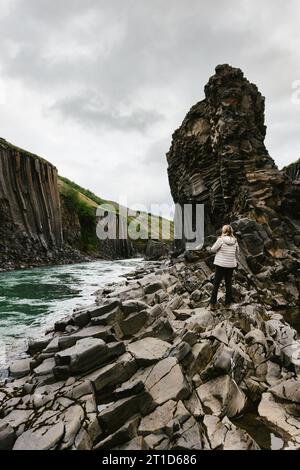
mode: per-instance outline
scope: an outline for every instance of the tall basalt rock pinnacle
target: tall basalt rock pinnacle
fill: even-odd
[[[236,230],[244,235],[245,252],[254,271],[259,271],[265,263],[265,256],[277,257],[281,258],[288,250],[299,251],[300,202],[300,187],[283,171],[279,171],[264,144],[266,129],[264,118],[265,100],[255,85],[248,81],[241,70],[225,64],[216,67],[216,73],[209,80],[205,88],[205,99],[194,105],[187,114],[180,127],[174,132],[171,147],[167,155],[169,179],[172,197],[176,203],[203,203],[205,208],[205,225],[206,235],[211,235],[225,223],[233,223]]]
[[[10,144],[5,139],[0,139],[0,234],[1,252],[0,257],[1,265],[13,264],[14,260],[26,262],[41,258],[45,259],[61,249],[63,244],[60,204],[57,182],[57,169],[51,164],[45,160]]]

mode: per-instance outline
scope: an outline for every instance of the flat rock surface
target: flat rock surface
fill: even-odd
[[[28,358],[24,359],[16,360],[10,365],[10,374],[14,377],[21,377],[29,373],[30,371],[30,359]]]
[[[143,364],[149,364],[156,361],[162,359],[170,347],[170,344],[158,338],[147,337],[132,343],[127,346],[127,350],[134,356],[139,363]]]
[[[15,450],[48,450],[54,447],[59,441],[62,437],[64,432],[64,427],[63,423],[59,423],[55,425],[50,427],[37,429],[35,432],[30,430],[26,431],[17,439],[13,448]]]
[[[190,394],[190,389],[185,379],[180,366],[175,358],[167,358],[154,365],[149,374],[145,380],[145,386],[150,392],[154,400],[158,405],[172,399],[177,400],[185,398]]]

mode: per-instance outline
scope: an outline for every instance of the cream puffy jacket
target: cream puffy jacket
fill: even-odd
[[[214,260],[214,264],[223,267],[233,268],[237,266],[237,257],[239,253],[239,247],[237,241],[235,237],[225,236],[220,236],[212,247],[210,251],[217,254],[216,255]]]

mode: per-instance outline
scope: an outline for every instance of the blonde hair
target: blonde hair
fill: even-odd
[[[221,236],[227,236],[234,237],[234,233],[232,227],[229,225],[225,225],[222,227],[222,231]]]

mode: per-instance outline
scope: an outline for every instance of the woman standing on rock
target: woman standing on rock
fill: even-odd
[[[210,301],[210,306],[211,310],[215,310],[216,308],[218,289],[223,278],[225,279],[226,292],[225,301],[225,305],[229,306],[232,302],[232,278],[233,272],[237,264],[237,257],[239,253],[239,248],[237,240],[234,236],[232,227],[229,225],[223,225],[221,236],[220,236],[210,250],[211,253],[216,253],[214,263],[216,267],[215,270],[214,285]]]

